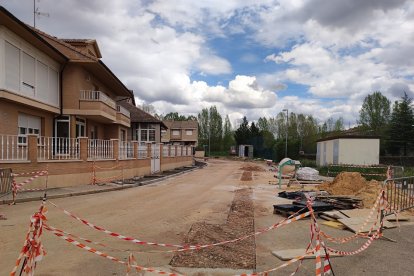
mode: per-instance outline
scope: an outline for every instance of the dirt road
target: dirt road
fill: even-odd
[[[276,198],[277,186],[267,184],[273,178],[269,171],[252,171],[252,181],[241,181],[243,170],[239,169],[247,163],[233,161],[211,160],[206,168],[171,178],[155,184],[120,191],[52,200],[58,205],[99,226],[143,240],[164,243],[183,244],[193,224],[205,223],[213,225],[222,225],[226,224],[236,190],[244,188],[252,188],[252,197],[254,208],[254,229],[261,229],[281,220],[280,216],[272,214],[272,204],[290,202],[286,199]],[[398,259],[399,255],[409,260],[409,253],[414,251],[413,227],[399,230],[390,231],[390,237],[397,239],[397,243],[378,241],[365,252],[355,256],[332,259],[336,275],[389,275],[388,269],[402,275],[410,275],[414,268],[414,263]],[[174,271],[192,275],[233,275],[240,271],[222,269],[203,272],[196,269],[176,268],[169,265],[174,255],[170,253],[142,253],[142,251],[162,250],[158,247],[140,246],[113,238],[98,232],[70,218],[48,203],[48,224],[88,239],[106,244],[110,248],[99,248],[110,255],[126,261],[129,252],[133,252],[139,265],[155,267],[167,271]],[[36,275],[125,275],[126,267],[95,255],[73,246],[45,231],[42,240],[48,255],[39,264],[36,270]],[[40,202],[32,202],[9,206],[0,206],[0,211],[6,215],[8,220],[0,221],[0,275],[8,275],[12,268],[20,250],[29,222],[29,217],[40,207]],[[275,267],[283,262],[271,255],[271,250],[305,248],[309,240],[309,220],[304,220],[256,237],[254,242],[256,257],[256,270],[261,271]],[[297,275],[313,275],[315,266],[314,260],[307,260]],[[349,232],[340,230],[324,229],[335,236],[349,236]],[[271,275],[289,275],[296,268],[290,267]],[[354,250],[362,245],[358,244],[347,244],[343,249]],[[388,259],[393,260],[392,268],[386,266]],[[351,266],[353,274],[348,273]],[[144,275],[156,275],[148,272]],[[405,244],[399,245],[400,239]],[[377,264],[378,259],[383,266]]]
[[[233,191],[247,184],[239,181],[242,171],[239,169],[242,163],[214,160],[204,169],[180,176],[175,177],[159,183],[128,190],[54,200],[55,203],[96,224],[108,229],[145,240],[168,243],[181,244],[193,223],[200,222],[219,224],[225,223],[230,205],[234,195]],[[125,275],[125,267],[99,257],[75,247],[46,232],[43,236],[43,242],[48,254],[35,271],[37,275]],[[7,275],[10,271],[22,245],[23,239],[28,226],[30,216],[39,206],[39,201],[11,206],[2,206],[2,210],[9,219],[0,223],[0,275]],[[120,241],[93,230],[68,217],[53,206],[48,205],[49,211],[47,215],[50,225],[95,241],[99,241],[116,248],[135,250],[141,250],[143,248],[127,242]],[[171,253],[153,254],[135,253],[138,263],[147,266],[166,267],[173,255]],[[111,254],[124,260],[128,253],[108,250]],[[159,250],[159,248],[153,248],[143,247],[144,250]]]

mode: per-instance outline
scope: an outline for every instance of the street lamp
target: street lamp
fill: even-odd
[[[288,143],[288,116],[289,112],[288,109],[283,109],[282,111],[287,113],[286,118],[286,130],[285,145],[285,157],[287,157]]]

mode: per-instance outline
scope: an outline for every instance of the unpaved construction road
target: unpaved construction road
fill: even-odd
[[[163,243],[182,244],[189,239],[188,234],[194,225],[211,225],[206,229],[217,229],[217,226],[228,224],[229,214],[236,190],[249,188],[254,207],[254,229],[260,229],[281,220],[280,216],[272,214],[272,204],[291,201],[274,198],[278,188],[267,183],[273,178],[269,171],[252,171],[252,181],[241,181],[243,170],[239,169],[247,163],[241,162],[218,160],[211,160],[205,168],[149,185],[120,191],[58,199],[52,200],[56,204],[101,227],[143,240]],[[191,275],[230,275],[239,273],[243,270],[225,269],[200,269],[201,265],[190,265],[194,268],[173,267],[169,264],[174,257],[173,253],[147,252],[165,250],[165,248],[137,245],[116,239],[94,230],[65,215],[62,211],[48,204],[47,224],[88,239],[106,244],[107,248],[92,246],[126,262],[129,252],[133,253],[139,265]],[[392,272],[401,275],[412,275],[414,264],[408,261],[414,251],[414,226],[404,226],[400,229],[387,232],[391,238],[397,239],[397,243],[378,241],[366,251],[356,256],[333,259],[332,263],[336,275],[388,275]],[[48,254],[36,267],[36,275],[125,275],[126,267],[85,251],[70,244],[45,231],[41,239]],[[11,206],[0,205],[0,212],[5,214],[9,220],[0,221],[0,275],[8,275],[12,268],[22,246],[29,222],[29,217],[40,207],[40,202],[29,202]],[[304,220],[256,237],[246,250],[255,250],[256,258],[254,263],[258,272],[283,264],[280,260],[271,255],[271,250],[305,248],[309,240],[309,220]],[[297,275],[314,275],[314,260],[307,260]],[[350,232],[332,229],[325,229],[333,235],[348,236]],[[272,275],[289,275],[296,267],[290,267]],[[352,250],[360,247],[363,241],[340,248]],[[226,235],[239,234],[226,231]],[[387,260],[391,260],[392,266],[387,265]],[[214,255],[210,261],[214,263]],[[156,275],[150,273],[144,275]],[[250,269],[244,271],[254,271]]]

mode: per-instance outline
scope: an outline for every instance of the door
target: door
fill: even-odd
[[[160,171],[160,145],[158,144],[151,144],[151,175]]]

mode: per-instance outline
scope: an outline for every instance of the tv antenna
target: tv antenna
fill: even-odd
[[[38,7],[36,7],[36,0],[33,0],[33,27],[36,28],[36,17],[39,16],[39,17],[42,16],[48,17],[50,16],[49,13],[41,12],[40,11]],[[37,0],[38,2],[41,0]]]

